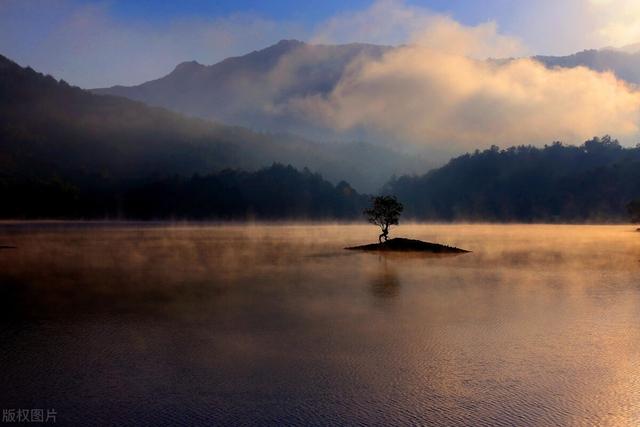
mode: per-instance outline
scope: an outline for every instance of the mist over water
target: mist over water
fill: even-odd
[[[485,225],[401,225],[391,234],[446,244],[474,251],[462,256],[389,255],[343,251],[343,247],[376,241],[376,228],[364,225],[181,225],[1,223],[0,245],[16,245],[16,249],[0,249],[0,398],[4,408],[55,408],[62,425],[179,423],[193,425],[295,423],[299,424],[576,425],[637,425],[640,420],[640,237],[631,226]]]

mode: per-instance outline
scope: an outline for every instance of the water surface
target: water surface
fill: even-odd
[[[59,425],[129,424],[142,425],[288,424],[449,425],[640,425],[640,235],[630,226],[462,225],[403,225],[391,234],[455,245],[474,252],[456,257],[355,253],[341,248],[376,240],[376,229],[370,226],[322,225],[262,225],[242,226],[31,223],[1,223],[0,245],[16,245],[16,249],[0,249],[0,408],[56,408]]]

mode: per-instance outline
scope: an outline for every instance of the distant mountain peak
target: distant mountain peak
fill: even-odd
[[[282,39],[275,45],[284,46],[292,46],[292,47],[305,45],[306,43],[302,41],[295,39]]]
[[[287,53],[308,46],[305,42],[293,39],[283,39],[278,42],[265,48],[253,51],[252,54],[272,54],[276,52],[280,54]]]
[[[188,72],[200,69],[205,67],[204,65],[194,60],[190,61],[186,61],[179,64],[175,67],[174,72],[181,72],[188,71]]]

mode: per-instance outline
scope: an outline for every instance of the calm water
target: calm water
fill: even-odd
[[[474,252],[463,256],[384,255],[343,251],[342,247],[376,240],[376,229],[370,226],[162,226],[0,223],[0,243],[18,247],[0,250],[0,408],[56,408],[58,425],[130,424],[141,425],[289,424],[450,425],[640,425],[640,235],[630,226],[564,226],[404,225],[391,234],[455,245]]]

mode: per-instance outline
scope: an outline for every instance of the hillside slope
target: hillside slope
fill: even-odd
[[[420,176],[404,176],[390,182],[385,191],[395,194],[406,206],[406,215],[423,220],[448,220],[548,222],[599,222],[628,220],[627,205],[631,200],[640,198],[640,147],[626,149],[621,147],[617,141],[605,137],[592,139],[579,146],[565,146],[557,142],[541,149],[529,146],[512,147],[502,151],[498,147],[461,156],[451,160],[447,165]]]
[[[412,165],[408,170],[417,169],[418,161],[386,149],[362,143],[319,143],[290,135],[257,133],[243,128],[218,125],[204,120],[186,117],[170,111],[120,97],[96,95],[20,66],[0,55],[0,165],[4,174],[96,174],[113,180],[136,179],[156,175],[207,173],[228,168],[254,170],[277,162],[317,171],[334,182],[345,179],[361,190],[372,191],[382,185],[392,174],[403,172],[403,166]]]
[[[565,56],[537,56],[533,58],[550,67],[556,67],[571,68],[583,66],[598,72],[612,71],[619,78],[629,83],[640,84],[640,52],[627,52],[619,50],[608,49],[596,50],[592,49]]]
[[[350,66],[364,59],[377,59],[386,54],[394,51],[394,47],[365,44],[325,45],[316,45],[293,40],[283,40],[275,45],[237,57],[228,58],[213,65],[203,65],[193,61],[180,64],[169,75],[135,86],[118,86],[94,90],[95,93],[122,96],[194,116],[273,132],[291,132],[314,139],[356,139],[361,138],[380,143],[379,136],[364,129],[334,129],[316,117],[301,113],[299,108],[302,98],[312,103],[315,97],[321,99],[331,93],[343,79],[349,79],[348,72]],[[536,56],[532,58],[550,67],[570,68],[583,66],[599,72],[610,71],[629,83],[640,84],[640,52],[636,50],[595,49],[564,56]],[[437,152],[429,151],[430,158],[444,160]],[[494,61],[503,62],[510,59],[500,59]]]
[[[258,129],[299,133],[307,136],[327,138],[328,131],[317,124],[279,109],[289,99],[311,94],[322,95],[329,93],[342,77],[347,66],[358,56],[379,57],[391,47],[362,44],[332,45],[313,45],[294,40],[283,40],[275,45],[237,57],[228,58],[218,63],[206,66],[193,61],[179,64],[169,75],[132,87],[118,86],[93,90],[94,93],[121,96],[195,116]]]

